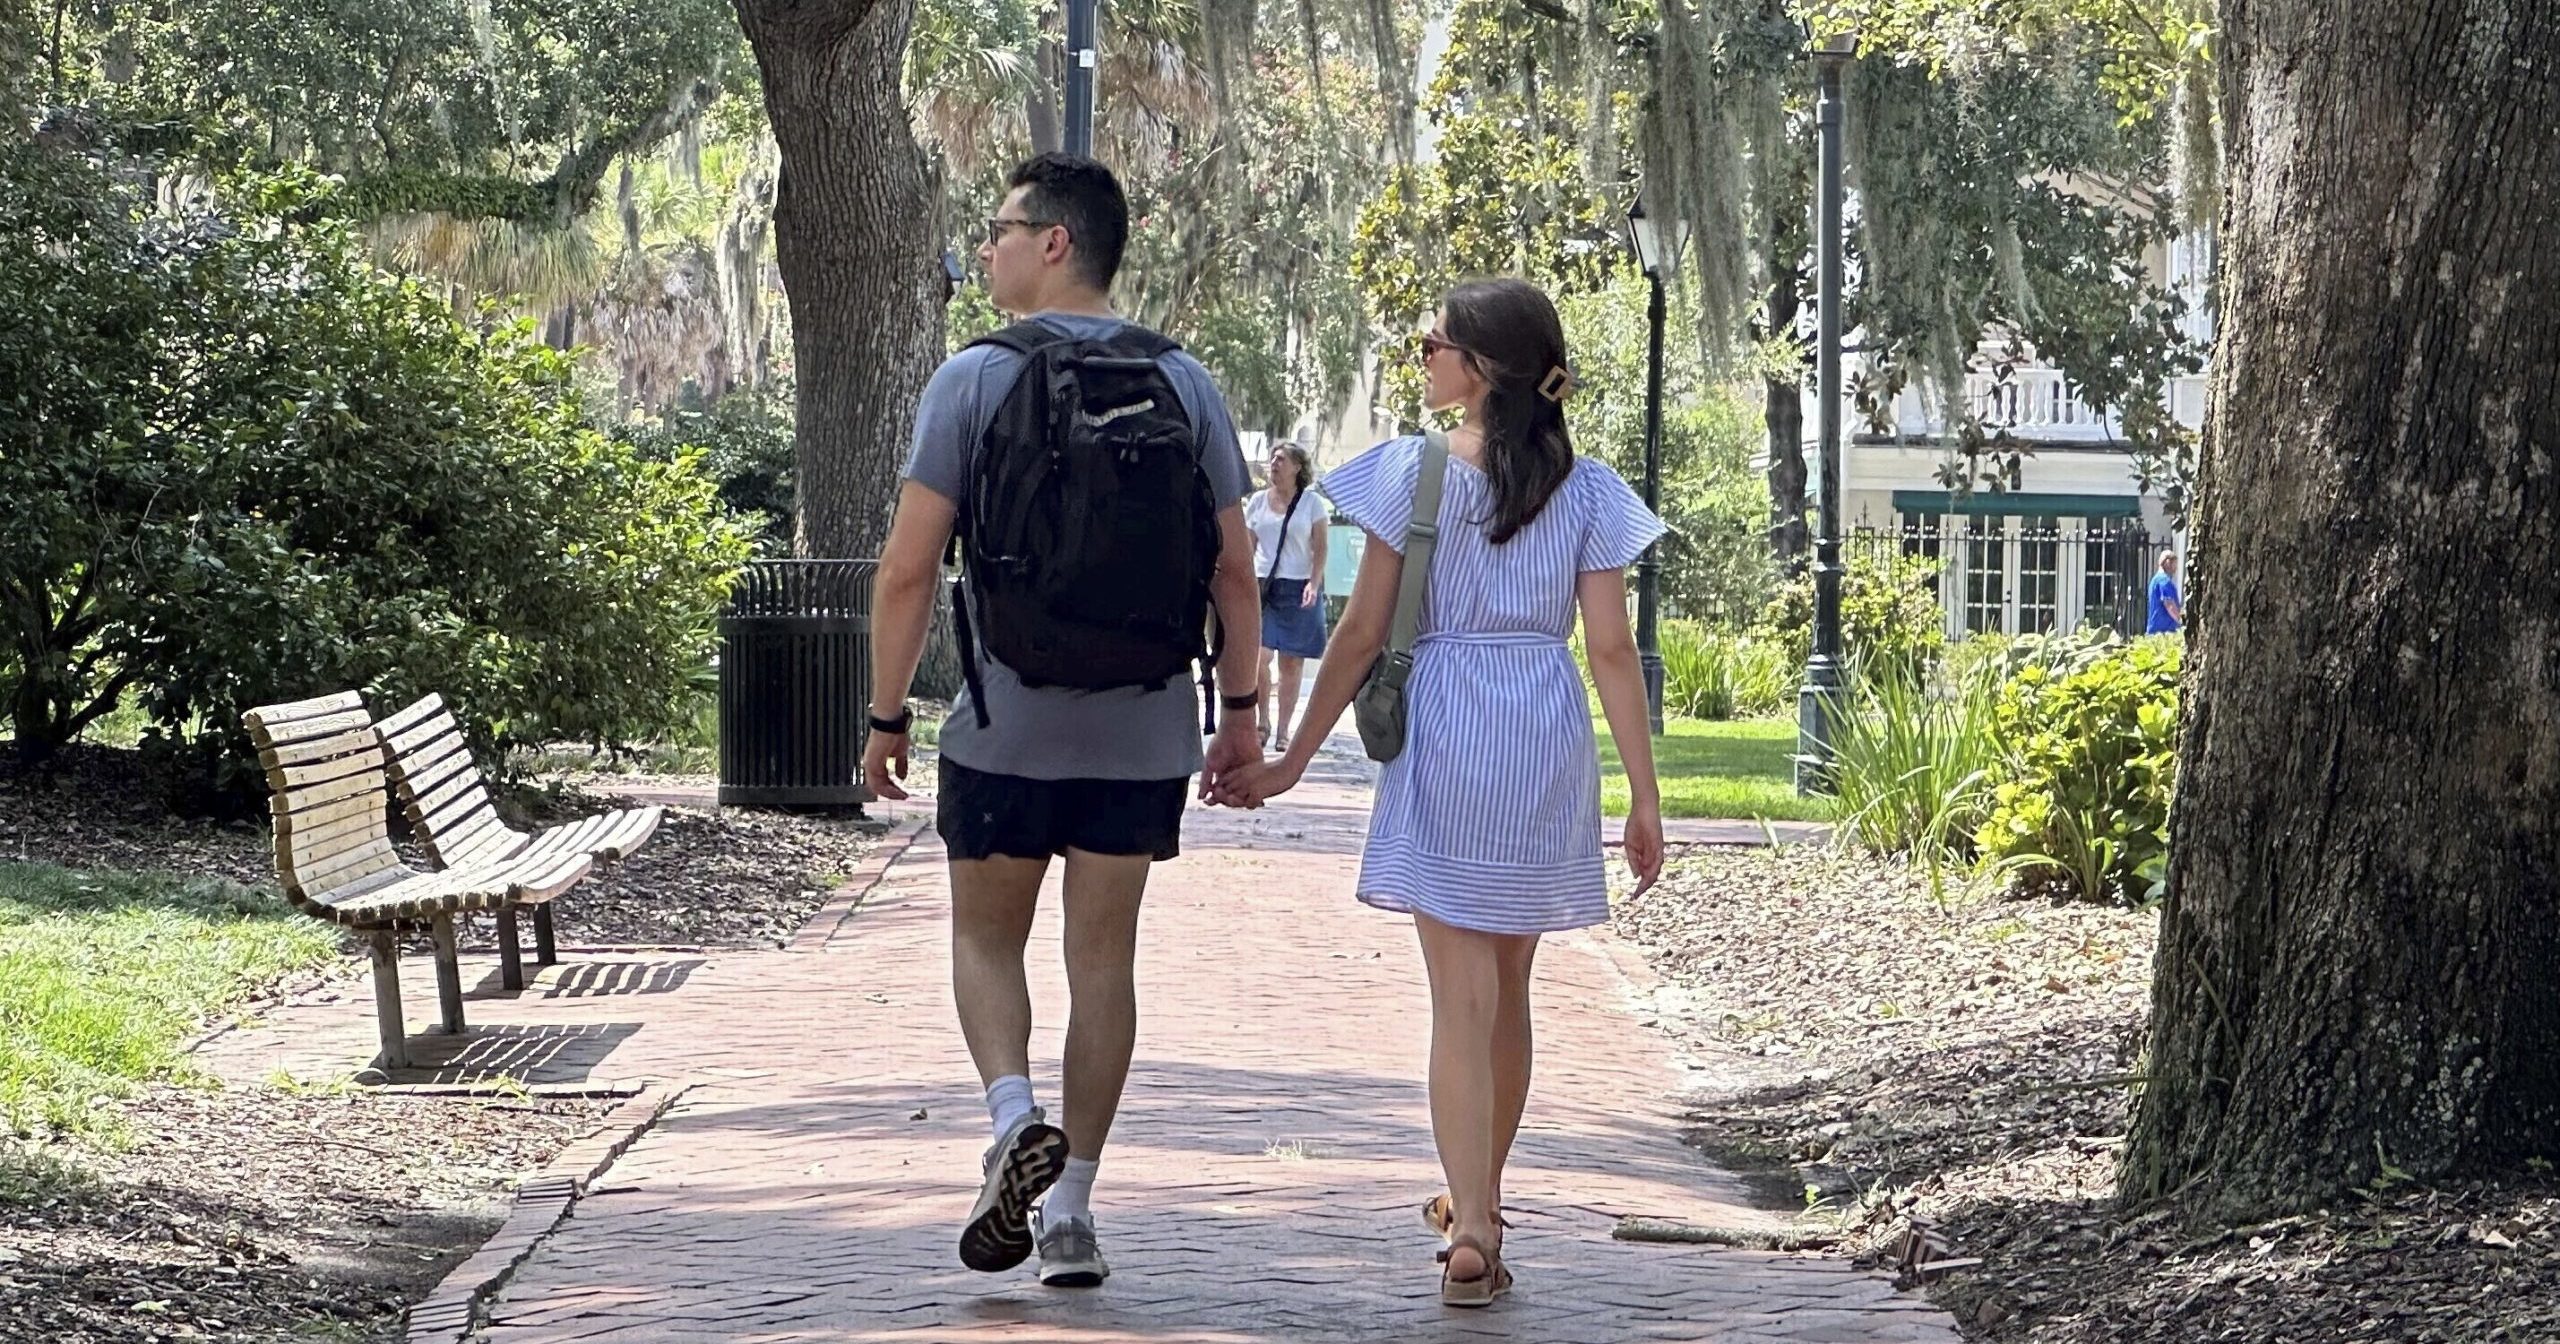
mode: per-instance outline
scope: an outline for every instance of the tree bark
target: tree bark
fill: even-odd
[[[941,273],[930,176],[908,129],[899,80],[914,0],[734,0],[757,61],[781,161],[774,217],[777,260],[789,306],[797,362],[796,551],[807,558],[875,557],[885,537],[917,400],[944,347]]]
[[[2393,1169],[2419,1181],[2508,1170],[2560,1149],[2560,558],[2560,378],[2560,254],[2548,237],[2560,213],[2560,5],[2548,0],[2407,0],[2387,7],[2332,0],[2224,0],[2222,96],[2232,158],[2224,216],[2224,322],[2204,443],[2171,871],[2156,972],[2151,1062],[2126,1158],[2124,1192],[2228,1218],[2312,1208]]]
[[[1802,380],[1771,378],[1765,379],[1765,413],[1769,462],[1767,477],[1771,501],[1771,552],[1785,575],[1792,577],[1803,573],[1811,550],[1806,501],[1808,469],[1803,447]],[[1801,308],[1799,285],[1801,277],[1792,232],[1782,230],[1772,260],[1773,278],[1769,295],[1768,334],[1778,338],[1793,338]]]

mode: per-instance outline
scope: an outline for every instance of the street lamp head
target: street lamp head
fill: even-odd
[[[1806,49],[1820,64],[1839,64],[1847,62],[1857,54],[1858,34],[1854,27],[1817,35],[1810,17],[1799,21],[1801,29],[1805,35]]]
[[[1645,210],[1640,194],[1630,205],[1626,214],[1626,224],[1631,248],[1643,274],[1650,278],[1660,278],[1664,257],[1659,225]]]

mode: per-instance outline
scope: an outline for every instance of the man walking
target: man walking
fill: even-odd
[[[2149,608],[2145,634],[2176,633],[2183,629],[2183,608],[2178,580],[2179,558],[2175,551],[2166,551],[2160,558],[2157,571],[2149,584]]]
[[[941,730],[936,812],[951,864],[953,983],[962,1030],[981,1077],[996,1138],[959,1248],[964,1263],[983,1272],[1012,1268],[1038,1248],[1044,1284],[1092,1287],[1109,1273],[1096,1241],[1090,1195],[1132,1057],[1136,1020],[1133,966],[1139,908],[1151,863],[1175,857],[1192,773],[1205,779],[1259,761],[1254,722],[1259,599],[1241,504],[1248,480],[1228,411],[1204,368],[1164,337],[1115,316],[1107,296],[1128,235],[1125,197],[1110,171],[1089,159],[1047,153],[1017,168],[979,251],[995,306],[1025,319],[944,362],[924,392],[896,515],[879,566],[873,609],[874,686],[865,780],[880,797],[903,799],[911,717],[905,700],[927,636],[941,555],[955,537],[964,563],[957,618],[967,684]],[[1022,958],[1050,857],[1064,857],[1065,958],[1071,998],[1064,1054],[1062,1130],[1036,1104],[1028,1069],[1032,1011]],[[1191,677],[1212,603],[1226,635],[1215,668],[1222,713],[1205,759]]]

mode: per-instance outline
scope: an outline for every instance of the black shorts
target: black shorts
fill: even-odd
[[[979,860],[997,856],[1043,859],[1074,849],[1106,856],[1146,855],[1158,862],[1178,857],[1181,819],[1191,793],[1189,776],[1163,780],[1040,780],[973,770],[944,757],[938,761],[937,829],[952,860]]]

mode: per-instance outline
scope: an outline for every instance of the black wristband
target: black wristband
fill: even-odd
[[[904,706],[896,719],[885,719],[875,715],[868,716],[869,727],[875,732],[894,735],[905,735],[910,731],[914,715],[912,706]]]
[[[1259,693],[1249,692],[1239,695],[1220,695],[1220,702],[1222,709],[1230,711],[1241,711],[1257,709],[1260,703]]]

